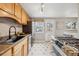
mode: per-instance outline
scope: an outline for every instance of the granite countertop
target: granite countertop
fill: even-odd
[[[12,44],[8,44],[6,43],[0,44],[0,55],[1,55],[14,46],[22,41],[26,38],[27,38],[27,34],[26,36],[16,42]]]

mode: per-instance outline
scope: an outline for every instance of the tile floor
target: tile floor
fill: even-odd
[[[52,43],[48,42],[34,42],[32,47],[30,51],[29,52],[29,56],[56,56],[53,50],[53,46]]]

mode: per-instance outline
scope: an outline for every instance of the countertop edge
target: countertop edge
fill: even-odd
[[[18,44],[26,38],[27,38],[27,35],[21,39],[20,40],[13,44],[0,44],[0,45],[4,46],[8,46],[7,48],[5,47],[7,49],[5,49],[1,51],[0,50],[0,55],[1,55],[14,46]]]

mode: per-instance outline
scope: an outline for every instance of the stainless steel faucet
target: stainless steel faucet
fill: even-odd
[[[15,30],[15,37],[16,35],[16,27],[14,26],[10,26],[9,31],[9,39],[11,39],[11,28],[14,28]]]

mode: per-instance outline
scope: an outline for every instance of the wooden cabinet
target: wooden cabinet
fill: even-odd
[[[15,53],[14,56],[23,56],[21,54],[21,50],[17,50],[19,51]]]
[[[23,56],[27,56],[28,54],[28,41],[26,37],[25,40],[21,43],[23,43],[22,48],[22,54]]]
[[[15,4],[15,16],[20,19],[21,22],[21,6],[19,4]]]
[[[25,25],[27,24],[28,16],[27,16],[25,11],[23,9],[22,12],[22,24],[26,24]]]
[[[14,14],[14,3],[0,3],[0,8],[5,11],[11,14]]]
[[[22,48],[23,47],[19,47],[19,49],[15,52],[14,50],[13,56],[21,56],[22,54],[22,50],[21,52]]]
[[[24,50],[23,48],[24,51],[23,52],[24,56],[27,56],[28,54],[28,40],[25,40],[24,47],[23,45]]]
[[[24,40],[15,46],[13,48],[13,56],[26,56],[27,54],[27,39]]]
[[[0,3],[0,17],[8,17],[12,18],[21,24],[26,25],[28,20],[29,20],[29,16],[28,15],[25,11],[21,6],[20,4],[14,3]]]
[[[0,56],[12,56],[12,49],[10,49],[3,54]]]
[[[5,49],[4,53],[1,54],[1,56],[27,56],[28,54],[28,48],[27,41],[28,43],[27,38],[28,37],[26,37],[21,40],[23,41],[21,41],[15,45],[15,44],[14,42],[14,46],[13,46],[8,50],[6,51]],[[5,45],[5,47],[6,47],[6,46]],[[4,47],[3,46],[3,48],[4,48]]]

